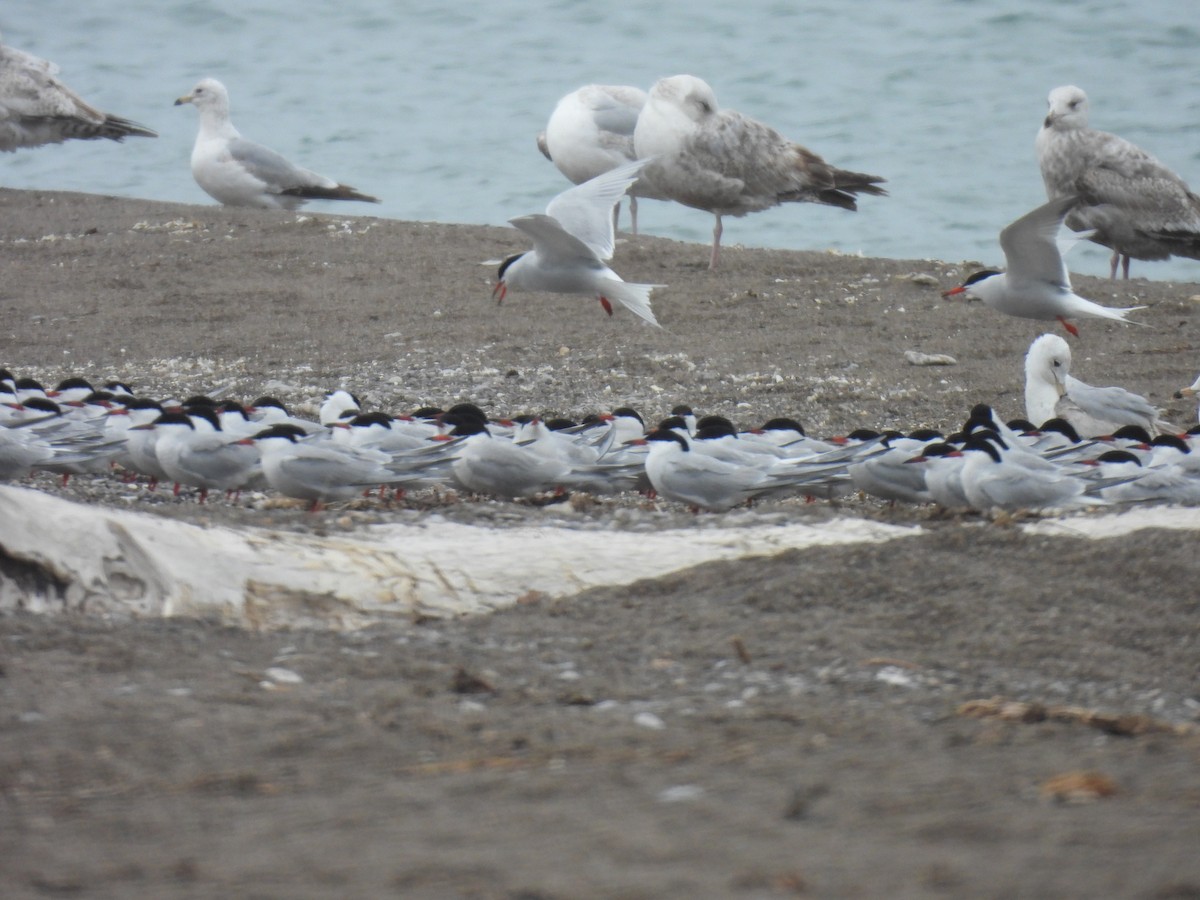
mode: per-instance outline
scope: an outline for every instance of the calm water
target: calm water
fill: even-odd
[[[649,86],[657,77],[689,71],[711,82],[722,104],[755,115],[839,165],[886,176],[891,198],[864,198],[856,215],[808,204],[726,221],[726,244],[861,252],[873,256],[1003,262],[995,236],[1003,225],[1045,200],[1032,146],[1051,87],[1076,82],[1091,96],[1093,125],[1136,141],[1200,188],[1200,84],[1193,75],[1200,39],[1195,13],[1179,2],[1071,2],[932,0],[795,3],[660,0],[645,10],[581,0],[535,3],[494,0],[445,3],[284,0],[260,2],[8,0],[0,10],[4,41],[58,62],[65,80],[95,105],[150,125],[162,134],[158,141],[79,143],[0,156],[0,183],[7,187],[76,190],[172,201],[211,203],[189,176],[188,159],[197,124],[195,111],[171,103],[206,74],[222,79],[231,90],[234,122],[244,134],[309,167],[382,197],[383,205],[312,203],[310,210],[410,219],[502,225],[512,216],[540,210],[567,183],[537,151],[533,141],[559,96],[589,81]],[[705,213],[647,201],[640,216],[644,232],[707,243],[713,220]],[[1135,263],[1135,275],[1200,281],[1200,262]],[[1106,275],[1108,251],[1082,244],[1071,255],[1073,270]]]

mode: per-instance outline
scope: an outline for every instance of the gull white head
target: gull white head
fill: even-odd
[[[230,110],[229,94],[225,86],[214,78],[206,78],[198,82],[191,92],[176,99],[174,105],[180,105],[191,102],[202,114],[213,114],[220,118],[228,118]]]
[[[1056,416],[1057,403],[1067,392],[1066,382],[1069,372],[1071,361],[1070,347],[1064,339],[1054,334],[1043,334],[1031,343],[1025,359],[1025,397],[1026,417],[1037,426]]]
[[[1079,87],[1071,85],[1054,88],[1048,95],[1048,113],[1044,121],[1044,127],[1063,130],[1088,128],[1088,101],[1086,93]]]
[[[654,102],[660,113],[665,114],[665,108],[674,109],[677,116],[699,123],[716,113],[719,108],[713,89],[703,80],[695,76],[683,74],[660,79],[651,89],[648,102]]]

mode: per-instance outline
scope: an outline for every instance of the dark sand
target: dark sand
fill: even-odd
[[[1015,524],[856,502],[768,505],[761,515],[852,516],[924,525],[924,537],[715,565],[554,602],[532,596],[503,614],[354,633],[254,633],[198,621],[107,621],[76,612],[42,618],[8,608],[0,619],[0,896],[162,897],[166,896],[574,898],[585,897],[1200,897],[1200,609],[1194,532],[1147,530],[1105,541],[1032,537]],[[471,398],[492,412],[586,412],[630,403],[656,419],[680,401],[750,426],[776,413],[799,417],[815,435],[842,433],[858,425],[954,427],[975,401],[1021,415],[1024,349],[1046,326],[938,297],[972,266],[727,248],[720,273],[706,271],[707,248],[641,236],[619,246],[614,266],[628,280],[666,283],[653,299],[662,332],[582,298],[518,294],[495,306],[484,261],[524,247],[515,230],[293,215],[0,189],[0,365],[50,381],[76,371],[99,381],[120,375],[148,393],[274,393],[304,408],[338,385],[390,410]],[[1140,327],[1084,320],[1072,345],[1079,378],[1143,392],[1180,424],[1195,422],[1195,407],[1170,398],[1197,374],[1196,285],[1077,279],[1078,292],[1110,306],[1145,304]],[[153,514],[317,529],[345,514],[164,501],[144,507]],[[961,716],[961,703],[994,696],[1136,718],[1028,715],[1021,721]],[[1055,799],[1051,778],[1093,772],[1080,803]],[[904,350],[952,354],[955,367],[910,366]],[[530,506],[479,502],[461,507],[539,517]],[[270,667],[296,671],[304,682],[263,688]],[[715,518],[671,510],[670,523],[699,528]],[[84,481],[73,496],[105,503]],[[803,208],[764,213],[802,220]]]

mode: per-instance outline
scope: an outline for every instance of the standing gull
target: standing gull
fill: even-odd
[[[979,299],[997,311],[1013,316],[1038,320],[1058,320],[1068,332],[1078,337],[1078,330],[1067,318],[1094,317],[1123,321],[1128,313],[1145,307],[1107,308],[1075,294],[1056,238],[1064,219],[1076,204],[1077,198],[1069,196],[1048,202],[1016,220],[1001,231],[1000,243],[1006,259],[1007,271],[985,270],[974,273],[961,285],[943,292],[942,297],[962,295]]]
[[[885,195],[881,177],[838,169],[804,147],[790,141],[768,126],[733,110],[719,110],[712,88],[704,81],[688,74],[661,79],[654,85],[638,120],[634,135],[635,152],[639,158],[657,158],[645,171],[644,180],[664,195],[687,206],[712,212],[716,218],[709,268],[717,268],[724,215],[742,216],[787,202],[812,202],[856,210],[856,193]]]
[[[1072,230],[1093,230],[1090,240],[1113,249],[1110,277],[1115,279],[1119,262],[1128,280],[1130,259],[1161,260],[1177,255],[1200,259],[1200,197],[1192,193],[1183,179],[1145,151],[1118,136],[1088,128],[1088,101],[1083,89],[1066,85],[1049,92],[1049,110],[1035,144],[1042,175],[1049,199],[1078,194],[1081,201],[1065,222]]]
[[[612,211],[628,188],[638,177],[646,163],[637,160],[562,192],[548,204],[545,214],[531,214],[511,219],[510,223],[533,239],[533,250],[509,256],[500,266],[493,294],[501,303],[509,290],[589,294],[597,296],[608,315],[613,314],[610,300],[615,299],[648,323],[658,325],[649,301],[651,290],[659,285],[626,283],[605,263],[614,255],[615,239]]]
[[[191,167],[194,178],[203,190],[224,205],[294,210],[309,200],[354,200],[378,203],[378,199],[361,193],[355,189],[293,164],[279,154],[259,144],[244,139],[231,122],[228,90],[216,79],[207,78],[200,81],[190,93],[177,99],[175,105],[191,103],[200,111],[200,125],[191,158]]]
[[[87,140],[105,138],[119,142],[128,136],[157,137],[157,132],[132,121],[97,110],[83,100],[56,77],[59,71],[55,64],[0,43],[0,152],[75,139]]]
[[[634,86],[589,84],[582,87],[561,98],[552,113],[545,130],[538,135],[538,148],[573,184],[580,184],[636,159],[634,148],[634,130],[647,97],[646,92]],[[637,198],[666,199],[640,180],[629,189],[629,204],[632,234],[637,234]]]

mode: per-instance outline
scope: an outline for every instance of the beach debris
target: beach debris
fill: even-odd
[[[498,691],[491,682],[485,678],[469,671],[460,665],[456,670],[451,683],[451,691],[460,694],[494,694]]]
[[[1188,724],[1178,724],[1140,714],[1115,715],[1077,706],[1051,705],[993,697],[993,698],[967,701],[958,707],[958,715],[971,718],[994,719],[1025,724],[1047,722],[1078,723],[1088,725],[1110,734],[1121,736],[1139,736],[1147,734],[1164,734],[1187,735],[1200,733],[1200,727]]]
[[[1114,779],[1104,773],[1096,771],[1070,771],[1052,777],[1044,782],[1039,789],[1040,796],[1044,799],[1060,803],[1075,804],[1088,803],[1115,795],[1119,789]]]
[[[957,361],[955,357],[947,354],[931,354],[913,350],[909,350],[904,353],[905,360],[912,365],[919,366],[952,366],[957,365]]]

